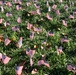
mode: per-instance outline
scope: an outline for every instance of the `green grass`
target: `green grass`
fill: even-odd
[[[32,10],[36,10],[36,9],[33,4],[28,7],[26,5],[26,1],[28,0],[23,0],[22,3],[22,7],[24,10],[17,11],[15,7],[17,5],[13,3],[13,5],[10,9],[8,6],[4,6],[5,11],[2,14],[0,11],[0,17],[5,19],[4,20],[3,23],[6,21],[9,21],[11,25],[4,28],[2,28],[3,24],[0,24],[0,34],[3,34],[4,39],[7,34],[10,40],[13,37],[17,38],[13,41],[7,46],[5,46],[3,42],[0,42],[0,52],[2,53],[6,53],[7,56],[11,57],[11,59],[9,63],[5,65],[2,63],[0,63],[0,75],[16,75],[15,72],[15,64],[18,64],[22,62],[22,61],[26,61],[22,73],[23,71],[24,75],[31,75],[31,73],[32,69],[36,68],[38,71],[38,73],[34,75],[46,75],[44,74],[51,75],[76,75],[72,72],[69,72],[67,69],[67,64],[72,64],[76,66],[76,34],[76,15],[74,15],[75,19],[72,20],[68,18],[70,14],[72,8],[72,13],[76,6],[76,1],[74,0],[73,0],[75,4],[74,5],[71,9],[69,3],[69,0],[64,0],[61,5],[58,1],[58,0],[55,1],[54,3],[50,0],[49,1],[51,7],[55,2],[56,5],[57,3],[57,9],[59,9],[61,13],[60,16],[57,16],[55,13],[55,11],[51,10],[52,11],[48,13],[51,14],[53,18],[53,21],[49,21],[45,16],[48,11],[45,2],[47,1],[45,0],[40,0],[38,3],[40,4],[41,10],[41,15],[33,15],[27,16],[28,12]],[[35,33],[34,39],[31,41],[29,37],[30,33],[30,32],[27,28],[27,24],[28,22],[33,24],[34,25],[38,24],[38,27],[42,28],[42,33],[39,34]],[[27,47],[30,48],[34,49],[34,45],[36,45],[39,47],[35,49],[36,51],[36,52],[33,58],[34,64],[31,68],[30,65],[29,58],[24,51]],[[48,61],[51,67],[48,69],[47,67],[43,66],[38,66],[38,64],[37,63],[40,58],[41,60],[43,54],[47,55],[46,56],[46,61]],[[61,43],[60,38],[62,37],[61,33],[64,33],[68,35],[70,41],[67,43]],[[22,35],[23,39],[23,44],[21,48],[20,49],[15,46],[16,43]],[[59,55],[58,56],[56,50],[59,45],[61,45],[63,48],[63,54]],[[20,32],[14,32],[10,29],[14,26],[17,26],[15,25],[19,25],[20,29]],[[50,48],[46,47],[46,45],[43,45],[44,49],[41,49],[43,39],[44,40],[45,40],[51,45]],[[54,32],[55,36],[53,37],[46,37],[46,33],[51,30]],[[67,20],[68,27],[66,27],[62,24],[61,20],[63,19]],[[12,12],[13,16],[8,18],[5,16],[6,12],[10,12],[8,11]],[[16,22],[18,16],[21,16],[22,22],[23,23],[19,24]],[[65,12],[63,7],[66,3],[69,7],[67,12]],[[62,30],[58,30],[59,27]],[[40,20],[42,18],[45,20]]]

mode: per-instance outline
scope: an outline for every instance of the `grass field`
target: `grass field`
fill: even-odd
[[[4,64],[0,56],[0,75],[16,75],[16,70],[15,72],[16,66],[17,65],[21,64],[24,62],[26,63],[23,65],[22,74],[19,75],[32,75],[33,69],[35,69],[37,70],[35,75],[75,75],[76,71],[76,33],[76,1],[74,0],[63,0],[61,3],[60,0],[48,0],[48,3],[47,0],[39,0],[36,2],[35,2],[32,0],[22,0],[22,2],[20,2],[20,0],[17,3],[13,1],[15,0],[6,0],[4,4],[1,4],[1,0],[0,3],[0,53],[2,53],[6,55],[12,59],[6,64]],[[34,65],[30,66],[30,56],[26,53],[27,49],[28,48],[32,50],[35,50],[35,52],[32,58],[33,60],[33,64]],[[39,66],[38,63],[39,59],[40,61],[41,59],[47,61],[48,63],[44,62],[49,65],[49,67],[43,64]],[[67,70],[67,68],[68,64],[74,65],[73,66],[73,70]],[[6,43],[9,41],[4,42],[7,37],[10,42],[6,45]],[[21,43],[21,39],[19,43],[20,36],[21,38],[22,36],[22,41]],[[15,26],[18,26],[15,28],[13,29],[11,28]],[[61,52],[58,51],[59,47],[63,47],[59,49]],[[27,28],[27,25],[32,25],[32,27],[28,26]],[[53,5],[56,5],[56,7],[53,7]],[[41,12],[37,11],[38,8],[40,11]],[[38,4],[36,7],[35,4]],[[3,19],[2,21],[1,23],[1,19]],[[67,42],[64,40],[68,40]],[[62,21],[63,19],[64,21],[64,22]],[[63,40],[60,39],[64,38],[63,39]],[[3,6],[3,10],[2,8]],[[7,12],[7,16],[6,14]],[[48,18],[47,16],[48,14]],[[50,16],[51,14],[51,18]],[[13,30],[15,29],[15,31]],[[51,34],[50,32],[51,30]],[[17,6],[18,5],[20,6]]]

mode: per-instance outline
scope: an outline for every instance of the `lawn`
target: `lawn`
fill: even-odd
[[[76,35],[76,1],[74,0],[0,0],[0,75],[33,75],[31,74],[38,75],[76,75]],[[20,68],[22,65],[22,69]]]

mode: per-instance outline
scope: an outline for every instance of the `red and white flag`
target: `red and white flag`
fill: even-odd
[[[22,47],[22,38],[21,36],[17,44],[15,45],[20,48]]]
[[[67,22],[64,20],[62,20],[63,25],[66,26],[67,26]]]
[[[74,19],[74,16],[72,15],[69,16],[70,19]]]
[[[26,49],[26,54],[31,58],[34,56],[35,52],[35,50],[32,50]]]
[[[6,13],[6,17],[11,17],[12,15],[12,13],[8,12]]]
[[[60,11],[58,10],[56,10],[56,14],[59,15],[60,15]]]
[[[30,39],[32,40],[34,37],[34,32],[30,32]]]
[[[59,55],[63,53],[61,45],[57,50],[57,54]]]
[[[49,20],[53,20],[54,19],[50,16],[48,15],[50,14],[46,14],[46,18]]]
[[[62,38],[61,40],[62,44],[64,42],[69,42],[69,39],[67,38]]]
[[[21,17],[18,17],[17,19],[17,23],[21,23]]]
[[[5,65],[6,64],[11,60],[11,58],[3,54],[2,55],[2,61]]]
[[[20,32],[20,30],[18,26],[14,26],[13,28],[12,26],[12,31],[16,31]]]
[[[50,32],[47,33],[47,36],[54,36],[54,33],[50,31]]]
[[[55,3],[52,7],[52,9],[56,10],[57,6]]]
[[[49,68],[50,68],[50,66],[48,62],[43,60],[39,60],[38,63],[39,66],[43,65]]]
[[[1,25],[4,19],[2,18],[0,18],[0,23]]]
[[[16,69],[17,70],[15,70],[17,75],[21,75],[23,67],[24,66],[17,66]]]
[[[32,24],[28,23],[27,25],[27,29],[32,30],[30,29],[34,26]]]
[[[10,44],[11,40],[10,40],[7,38],[6,37],[4,43],[6,46]]]

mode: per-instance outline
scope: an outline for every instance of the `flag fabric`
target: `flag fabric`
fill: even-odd
[[[62,46],[58,47],[57,52],[58,55],[62,54],[63,50],[62,52],[62,47],[60,47]]]
[[[54,36],[54,33],[51,31],[47,33],[47,36]]]
[[[50,16],[49,15],[47,12],[46,17],[48,20],[52,20],[54,19]]]
[[[67,38],[62,38],[61,40],[62,44],[64,42],[69,42],[69,39]]]
[[[67,69],[68,71],[72,71],[72,67],[73,69],[72,65],[67,65]]]
[[[31,59],[34,55],[35,53],[35,50],[26,49],[26,53]]]
[[[37,69],[33,69],[31,73],[32,74],[37,74]]]
[[[74,16],[72,15],[69,16],[70,19],[74,19]]]
[[[60,0],[58,1],[61,3],[64,1]]]
[[[27,6],[31,5],[31,3],[32,2],[28,1],[26,3]]]
[[[49,13],[51,11],[51,7],[49,5],[48,10]]]
[[[17,75],[21,75],[23,67],[24,66],[17,66],[16,69],[17,70],[15,70]]]
[[[12,3],[10,2],[6,2],[6,5],[10,7],[12,6]]]
[[[0,53],[0,61],[2,58],[2,53]]]
[[[21,23],[21,17],[18,17],[17,19],[17,23]]]
[[[37,10],[38,9],[40,8],[40,5],[38,4],[34,4]]]
[[[4,19],[2,18],[0,18],[0,23],[1,25]]]
[[[20,37],[20,38],[16,45],[19,49],[20,48],[22,47],[22,37]]]
[[[33,60],[34,59],[30,58],[30,66],[34,65],[33,64]]]
[[[49,68],[50,68],[50,66],[48,62],[43,60],[39,60],[38,63],[39,66],[44,65]]]
[[[21,6],[20,5],[16,5],[16,10],[21,10]]]
[[[56,10],[56,14],[59,15],[60,15],[60,11],[58,10]]]
[[[6,64],[11,60],[11,58],[3,54],[2,55],[2,61],[5,65]]]
[[[40,9],[37,9],[36,11],[39,16],[41,14]]]
[[[1,7],[1,11],[3,14],[4,10],[3,6],[1,6]]]
[[[30,39],[32,40],[34,37],[34,32],[30,32]]]
[[[57,6],[55,3],[52,7],[52,9],[56,10]]]
[[[20,30],[18,26],[14,26],[13,28],[12,26],[12,31],[16,31],[20,32]]]
[[[4,43],[6,46],[10,44],[11,40],[10,40],[7,38],[6,37]]]
[[[12,15],[12,13],[11,12],[7,12],[6,15],[6,17],[11,17]]]
[[[62,20],[63,25],[66,26],[67,26],[67,22],[64,20]]]
[[[44,40],[43,39],[42,44],[46,45],[46,40]]]
[[[67,11],[68,9],[68,5],[67,4],[64,6],[64,10]]]
[[[46,5],[49,6],[49,2],[47,0]]]
[[[34,26],[32,24],[28,23],[27,25],[27,29],[32,30],[30,29]]]

